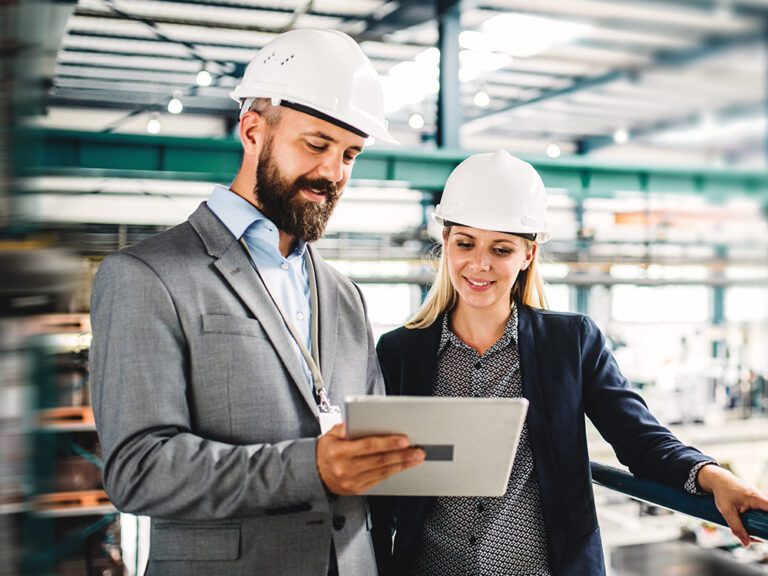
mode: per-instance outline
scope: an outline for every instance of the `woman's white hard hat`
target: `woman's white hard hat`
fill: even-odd
[[[240,83],[230,96],[241,104],[241,116],[247,111],[254,98],[271,98],[273,102],[308,113],[339,125],[361,135],[396,144],[396,140],[389,134],[385,118],[382,82],[371,62],[352,38],[340,31],[301,29],[280,34],[262,48],[248,66]]]
[[[536,242],[543,243],[550,239],[547,220],[547,205],[546,190],[541,178],[532,165],[502,150],[492,153],[475,154],[462,162],[453,170],[446,182],[441,200],[434,212],[435,219],[441,224],[452,223],[487,230],[516,234],[535,235]]]

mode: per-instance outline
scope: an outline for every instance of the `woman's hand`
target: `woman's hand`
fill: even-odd
[[[727,470],[717,465],[702,466],[697,475],[697,481],[701,489],[713,494],[717,508],[723,516],[733,533],[746,548],[752,540],[741,522],[740,514],[751,509],[762,510],[768,512],[768,496],[762,492],[752,487]]]

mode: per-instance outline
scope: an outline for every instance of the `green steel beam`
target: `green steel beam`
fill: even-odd
[[[164,136],[112,134],[34,128],[25,130],[16,141],[20,153],[27,159],[21,175],[65,175],[195,180],[225,182],[231,180],[241,164],[241,145],[234,139],[185,138]],[[601,196],[608,197],[626,193],[670,193],[699,194],[715,200],[737,195],[768,199],[768,174],[763,171],[746,170],[626,166],[602,164],[580,158],[563,159],[527,158],[540,173],[548,187],[565,189],[576,198]],[[354,180],[396,183],[427,191],[440,191],[453,168],[469,155],[471,151],[400,149],[379,149],[372,147],[358,158],[354,172]]]

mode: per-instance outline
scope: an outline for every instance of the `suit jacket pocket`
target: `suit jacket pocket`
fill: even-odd
[[[151,552],[152,559],[158,561],[216,561],[237,560],[240,555],[240,526],[236,524],[225,524],[213,526],[196,526],[178,523],[160,523],[153,527],[152,533]]]
[[[206,333],[228,334],[257,337],[265,334],[258,320],[244,317],[225,315],[204,315],[202,317],[202,331]]]

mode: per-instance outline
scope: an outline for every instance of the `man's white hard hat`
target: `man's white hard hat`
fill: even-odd
[[[385,116],[382,82],[371,62],[352,38],[340,31],[301,29],[280,34],[261,49],[247,67],[241,82],[230,96],[241,104],[241,115],[247,112],[254,98],[271,98],[273,103],[296,109],[331,122],[360,135],[391,143],[398,143],[388,132]]]
[[[547,205],[546,190],[541,178],[532,165],[502,150],[492,153],[476,154],[461,162],[453,171],[446,182],[441,200],[435,210],[434,217],[441,224],[452,223],[487,230],[518,234],[534,237],[537,242],[542,243],[550,239],[547,220]]]

